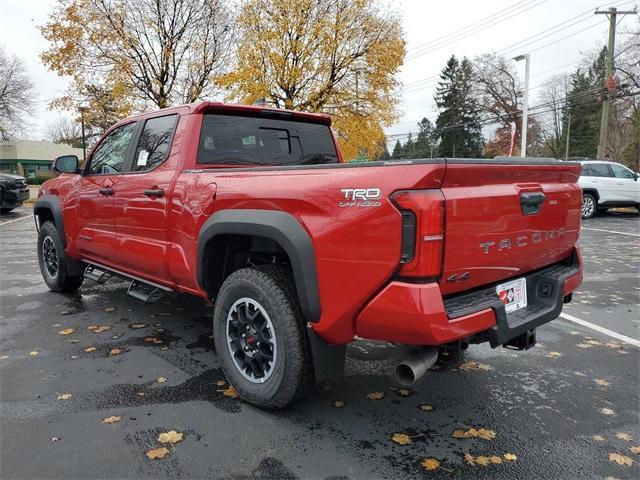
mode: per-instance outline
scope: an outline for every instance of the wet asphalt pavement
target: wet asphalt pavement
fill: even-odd
[[[102,286],[87,280],[77,294],[65,296],[49,292],[41,279],[35,255],[35,229],[32,219],[12,221],[31,214],[27,207],[0,218],[0,478],[178,478],[288,479],[425,478],[543,478],[547,479],[640,478],[640,456],[629,449],[640,446],[639,402],[640,348],[561,318],[538,329],[538,346],[524,353],[473,345],[462,357],[442,356],[435,368],[404,397],[389,376],[395,350],[384,344],[361,342],[351,346],[344,375],[318,385],[310,397],[284,412],[268,413],[223,394],[226,386],[211,340],[211,308],[194,298],[171,293],[156,304],[146,305],[126,295],[126,283],[113,280]],[[581,238],[587,279],[566,313],[638,340],[640,317],[640,218],[634,214],[606,214],[585,222]],[[183,440],[170,447],[168,457],[150,461],[144,453],[160,446],[158,435],[171,429],[183,433]],[[454,430],[472,428],[494,430],[494,439],[451,437]],[[486,466],[465,464],[464,456],[502,456],[501,463]],[[411,436],[411,443],[403,446],[390,441],[394,432]],[[630,466],[616,464],[608,458],[614,452],[633,460]],[[420,464],[426,457],[438,460],[438,469],[427,472]],[[108,416],[121,416],[121,421],[111,424],[100,423]],[[370,392],[384,392],[382,400],[367,399]],[[516,461],[503,460],[505,452],[517,455]],[[432,411],[420,410],[419,405],[432,405]],[[73,327],[71,335],[56,333]],[[334,401],[344,402],[343,408],[335,408]],[[101,332],[92,326],[112,327]]]

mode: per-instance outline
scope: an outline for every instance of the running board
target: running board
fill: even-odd
[[[115,269],[111,268],[83,259],[87,266],[85,270],[84,277],[95,281],[102,284],[109,280],[113,276],[125,279],[131,282],[127,290],[127,294],[146,303],[150,303],[157,302],[165,293],[173,290],[169,288]]]
[[[112,275],[108,270],[100,268],[96,266],[89,264],[86,268],[84,272],[84,278],[92,280],[100,284],[103,284],[110,279]]]
[[[164,292],[159,288],[137,280],[132,280],[130,285],[127,291],[127,294],[133,297],[146,303],[153,303],[157,301],[164,296]]]

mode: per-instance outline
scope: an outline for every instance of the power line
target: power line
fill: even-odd
[[[536,43],[561,32],[571,27],[590,19],[590,15],[593,11],[593,7],[565,20],[536,34],[514,43],[496,52],[498,54],[503,54],[512,50],[520,49],[531,44]],[[418,90],[422,88],[429,88],[436,84],[440,74],[436,74],[409,83],[403,86],[400,91]],[[579,30],[531,51],[536,51],[583,32],[598,25],[597,23],[583,29]],[[626,0],[618,3],[620,6],[630,3],[632,0]],[[411,60],[412,56],[407,56],[407,60]],[[568,22],[570,25],[565,26]],[[429,85],[421,85],[425,83]]]
[[[521,14],[544,3],[549,0],[533,0],[533,1],[521,6],[527,8],[522,8],[513,12],[506,12],[510,15],[497,15],[486,23],[482,23],[472,28],[465,32],[462,32],[453,38],[434,42],[432,45],[422,49],[408,56],[406,60],[412,60],[416,58],[440,49],[446,46],[450,45],[470,36],[493,26],[513,17]]]
[[[496,17],[496,16],[518,7],[518,5],[528,2],[532,0],[521,0],[521,1],[511,6],[493,13],[479,20],[446,35],[437,39],[431,40],[408,50],[408,52],[413,52],[448,38],[456,35],[463,32],[468,29],[481,24]]]

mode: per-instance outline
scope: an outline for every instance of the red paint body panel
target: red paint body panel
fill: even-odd
[[[485,330],[496,324],[492,310],[487,309],[471,315],[450,321],[447,317],[440,289],[437,283],[421,284],[414,284],[399,282],[392,282],[368,304],[358,317],[356,334],[362,338],[377,339],[412,345],[441,345]]]
[[[134,117],[135,121],[178,112],[180,117],[167,160],[151,172],[88,176],[64,174],[45,183],[39,193],[57,195],[62,203],[68,255],[76,259],[93,260],[125,272],[209,300],[196,281],[198,236],[203,223],[216,212],[228,209],[262,209],[288,212],[296,218],[312,239],[315,251],[322,316],[312,327],[328,343],[346,343],[358,336],[406,343],[434,345],[449,342],[489,328],[496,322],[490,310],[449,321],[443,305],[443,296],[503,280],[560,261],[571,254],[580,228],[580,190],[576,183],[580,166],[558,164],[545,166],[473,164],[450,164],[443,160],[355,166],[345,165],[283,169],[276,167],[246,168],[196,164],[203,112],[257,116],[266,109],[206,102]],[[444,211],[444,237],[438,247],[444,247],[441,275],[421,283],[409,283],[397,277],[400,270],[402,223],[400,212],[389,198],[398,190],[436,190]],[[564,236],[533,245],[483,253],[479,243],[564,227]],[[365,208],[340,208],[344,188],[380,189],[380,206]],[[547,197],[541,215],[522,216],[518,193],[525,191],[543,192]],[[287,119],[331,125],[328,116],[276,110],[277,115],[288,115]],[[429,258],[430,243],[416,237],[417,258]],[[108,182],[116,193],[103,198],[95,192]],[[164,196],[151,198],[143,194],[145,189],[164,189]],[[447,276],[471,272],[465,281],[447,282]],[[567,293],[578,287],[580,279],[565,283]]]

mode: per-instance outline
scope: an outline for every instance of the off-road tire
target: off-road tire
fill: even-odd
[[[61,238],[54,224],[47,221],[40,228],[37,244],[38,261],[42,276],[49,289],[55,292],[72,292],[78,289],[81,285],[84,279],[82,275],[70,275],[68,272],[70,262],[75,262],[66,256]],[[45,241],[48,245],[50,240],[53,244],[57,263],[57,271],[53,275],[47,268],[44,253],[44,247]]]
[[[311,351],[306,331],[306,325],[297,300],[297,296],[291,274],[285,267],[276,265],[242,268],[234,272],[225,280],[215,301],[213,327],[215,347],[224,372],[230,384],[234,386],[240,397],[260,408],[273,410],[285,408],[311,391],[314,385],[314,374]],[[243,376],[235,362],[230,351],[227,330],[227,317],[230,309],[237,300],[247,298],[259,303],[268,315],[272,324],[277,348],[272,374],[262,383],[254,383]]]
[[[597,202],[595,198],[592,194],[588,193],[584,193],[583,195],[581,211],[582,217],[583,219],[587,219],[591,218],[596,215],[597,211],[598,211]]]

